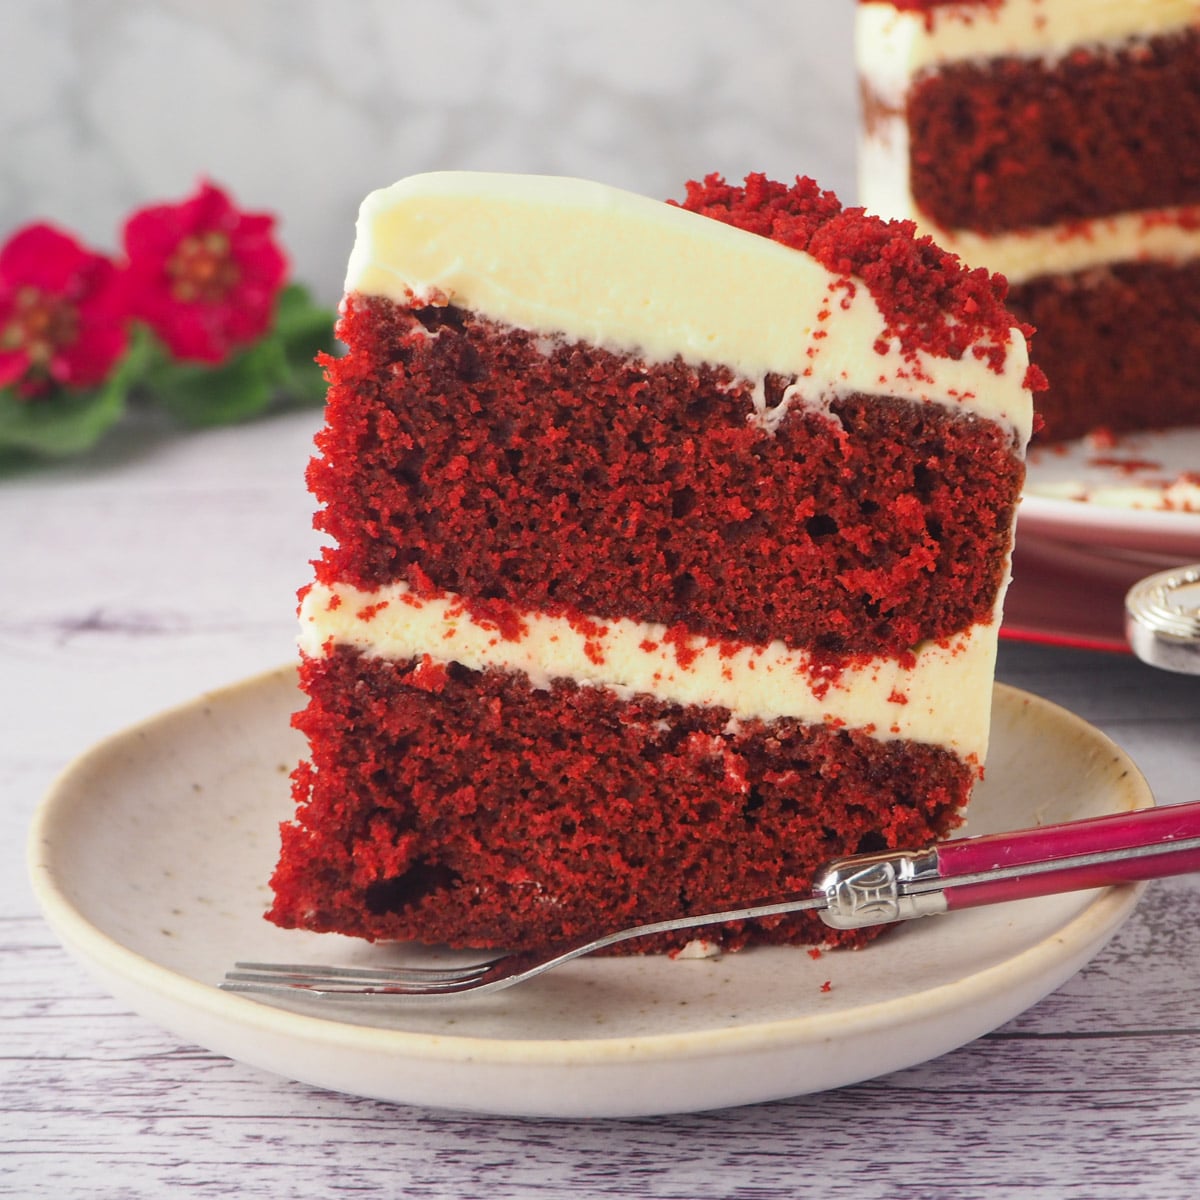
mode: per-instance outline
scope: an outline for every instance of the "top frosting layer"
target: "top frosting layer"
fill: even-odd
[[[1200,22],[1200,5],[1194,0],[985,0],[930,5],[919,11],[880,0],[860,3],[857,21],[858,63],[885,100],[901,96],[909,78],[927,68],[956,61],[1010,57],[1060,58],[1079,45],[1095,46],[1163,35]]]
[[[771,374],[795,381],[788,398],[814,404],[831,395],[864,392],[956,406],[1011,425],[1021,442],[1027,440],[1032,419],[1026,345],[1018,328],[1008,328],[1001,342],[988,330],[974,346],[913,345],[884,314],[864,279],[845,270],[830,270],[813,256],[730,224],[600,184],[566,178],[447,171],[411,177],[369,195],[362,205],[345,290],[394,300],[457,304],[503,323],[641,356],[650,363],[674,360],[722,365],[741,378],[758,381]],[[941,271],[966,278],[967,272],[946,258]],[[896,279],[895,291],[915,288],[913,279]]]

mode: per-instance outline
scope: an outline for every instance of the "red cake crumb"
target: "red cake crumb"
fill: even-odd
[[[953,15],[963,22],[968,24],[973,21],[977,12],[996,9],[1002,6],[1007,0],[891,0],[891,6],[899,11],[924,13],[926,28],[933,29],[937,10],[948,8],[955,10]],[[857,0],[860,4],[873,2],[871,0]]]
[[[719,175],[709,175],[703,183],[689,183],[683,207],[807,252],[833,273],[863,279],[888,323],[886,337],[897,337],[906,354],[919,350],[955,360],[968,352],[985,359],[997,373],[1003,369],[1013,318],[1004,305],[1007,285],[1002,277],[980,269],[966,270],[958,258],[942,251],[928,238],[918,238],[912,221],[885,221],[858,208],[844,208],[832,192],[822,191],[814,181],[800,176],[791,187],[753,173],[742,187],[727,184]]]
[[[889,0],[890,6],[900,11],[927,12],[940,8],[952,7],[965,10],[974,9],[994,9],[1002,6],[1007,0]],[[859,3],[870,3],[876,0],[858,0]]]

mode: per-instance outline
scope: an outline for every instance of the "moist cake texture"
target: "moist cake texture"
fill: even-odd
[[[1008,277],[1011,309],[1036,330],[1035,353],[1050,382],[1038,402],[1046,441],[1071,439],[1097,428],[1118,431],[1200,424],[1200,17],[1195,4],[1178,0],[1125,4],[1084,0],[968,0],[956,3],[892,3],[870,0],[859,4],[857,46],[864,114],[859,194],[868,208],[889,216],[911,218],[948,250]]]
[[[271,919],[285,926],[454,945],[523,947],[807,888],[817,864],[843,853],[928,842],[954,828],[985,759],[997,628],[1036,379],[996,278],[961,266],[904,225],[868,217],[803,179],[788,187],[754,175],[737,187],[712,176],[672,206],[580,180],[447,173],[404,180],[364,202],[338,332],[348,352],[329,363],[329,411],[308,476],[329,542],[301,599],[301,680],[310,702],[296,720],[311,750],[295,774],[296,818],[285,824]],[[798,914],[710,932],[717,943],[864,941]],[[678,947],[686,935],[626,949]]]

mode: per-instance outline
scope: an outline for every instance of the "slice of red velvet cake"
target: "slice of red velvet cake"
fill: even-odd
[[[339,329],[348,353],[330,364],[329,414],[308,476],[330,544],[302,601],[302,680],[310,705],[296,719],[312,750],[295,775],[296,819],[285,826],[271,919],[284,926],[455,945],[523,947],[808,887],[817,864],[842,853],[924,843],[952,830],[984,763],[1000,605],[1031,417],[1026,343],[1001,303],[1003,286],[895,225],[846,209],[810,182],[691,185],[683,205],[669,205],[579,180],[451,173],[414,177],[369,197],[362,208]],[[711,933],[727,946],[766,941],[862,941],[801,915]]]
[[[1099,427],[1115,431],[1200,424],[1200,10],[1192,0],[1154,0],[1125,4],[1077,0],[871,0],[858,6],[857,54],[865,101],[859,199],[874,212],[909,219],[966,262],[1005,274],[1011,286],[1010,308],[1037,329],[1036,356],[1051,385],[1038,401],[1046,440],[1072,439]]]

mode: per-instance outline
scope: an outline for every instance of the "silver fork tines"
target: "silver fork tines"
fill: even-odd
[[[628,939],[814,909],[824,923],[838,929],[855,929],[986,904],[1200,871],[1200,805],[1199,801],[1107,815],[1028,830],[960,839],[913,851],[898,850],[854,855],[825,864],[810,891],[720,912],[663,920],[539,951],[511,953],[464,966],[359,968],[240,962],[220,986],[229,991],[351,999],[375,996],[399,1000],[487,993],[525,981],[568,961]]]
[[[282,994],[302,992],[325,997],[372,995],[447,995],[464,990],[478,990],[487,983],[487,973],[504,960],[499,958],[465,966],[440,968],[435,967],[354,968],[305,964],[281,964],[262,962],[239,962],[226,975],[221,987],[228,991],[267,994]]]
[[[539,951],[517,952],[461,967],[422,967],[358,968],[240,961],[219,986],[227,991],[273,996],[302,994],[327,999],[357,999],[365,997],[383,997],[396,1000],[488,993],[526,981],[568,961],[601,950],[625,940],[737,920],[826,907],[829,902],[824,894],[765,902],[740,909],[663,920]]]

